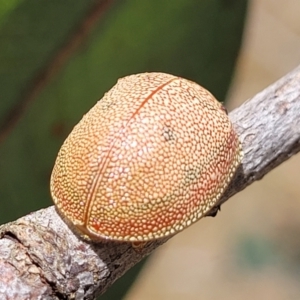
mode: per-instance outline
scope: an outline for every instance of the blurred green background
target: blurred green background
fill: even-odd
[[[224,101],[233,73],[241,42],[247,7],[247,1],[239,0],[159,0],[145,1],[131,0],[109,1],[81,0],[53,0],[49,1],[33,0],[0,0],[0,200],[0,223],[4,223],[41,208],[52,205],[49,193],[49,178],[58,149],[67,135],[82,116],[116,82],[118,78],[129,74],[150,71],[161,71],[188,78],[199,83],[211,91],[220,101]],[[100,299],[121,299],[133,281],[142,265],[141,263],[120,280]]]

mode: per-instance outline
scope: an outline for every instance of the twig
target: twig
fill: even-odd
[[[33,213],[13,222],[0,227],[0,299],[92,299],[102,293],[130,268],[160,245],[168,239],[159,240],[149,243],[138,252],[132,248],[131,244],[110,242],[94,244],[88,243],[75,236],[56,213],[54,206]],[[230,186],[219,203],[224,203],[229,197],[242,190],[255,181],[261,179],[264,175],[289,158],[300,150],[300,66],[232,112],[230,116],[238,133],[243,146],[244,155],[243,162]]]

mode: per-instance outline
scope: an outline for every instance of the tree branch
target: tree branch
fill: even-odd
[[[138,252],[128,243],[107,242],[95,244],[86,242],[74,235],[57,214],[53,206],[36,212],[0,227],[0,295],[6,299],[80,299],[93,299],[97,295],[101,294],[130,268],[160,245],[168,239],[159,240],[148,243]],[[233,180],[219,203],[223,203],[229,198],[263,176],[296,153],[300,151],[300,66],[293,71],[233,111],[230,115],[243,146],[244,156],[242,164]]]

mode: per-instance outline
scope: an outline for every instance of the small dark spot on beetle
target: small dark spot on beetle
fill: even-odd
[[[175,138],[174,131],[168,126],[166,124],[163,128],[163,136],[166,142],[167,141],[175,140]]]
[[[101,107],[103,111],[107,111],[108,110],[116,104],[116,101],[110,99],[108,102],[108,100],[104,102],[104,101],[100,104],[103,104],[99,107]]]
[[[213,207],[206,216],[215,217],[218,213],[218,211],[221,211],[221,205],[216,205],[218,206]]]
[[[189,169],[185,171],[184,184],[189,184],[196,181],[199,177],[200,170],[197,168],[189,168]]]

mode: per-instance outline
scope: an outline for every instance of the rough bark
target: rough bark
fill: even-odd
[[[158,240],[147,244],[138,251],[127,243],[108,242],[95,244],[87,242],[74,235],[57,214],[53,206],[36,212],[0,227],[0,299],[93,299],[97,295],[101,294],[131,267],[168,239]],[[243,145],[244,156],[242,165],[219,203],[224,203],[229,197],[242,190],[255,181],[261,179],[264,175],[289,158],[300,150],[300,66],[229,114]]]

